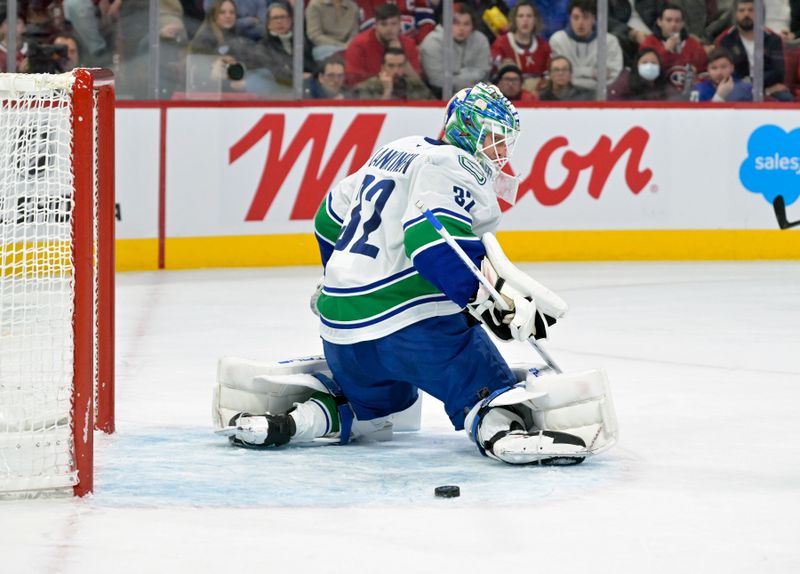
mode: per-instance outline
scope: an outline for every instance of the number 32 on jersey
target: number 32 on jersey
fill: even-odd
[[[369,235],[375,231],[381,224],[381,213],[396,184],[393,179],[382,179],[376,181],[376,177],[372,175],[366,175],[358,193],[358,201],[353,209],[349,223],[342,231],[333,249],[340,251],[349,250],[350,252],[365,255],[374,259],[379,253],[379,247],[368,243]],[[362,223],[362,213],[366,202],[372,205],[372,214]]]

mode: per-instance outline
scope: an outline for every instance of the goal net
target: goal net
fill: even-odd
[[[95,427],[113,433],[113,242],[114,236],[113,159],[113,77],[105,70],[80,70],[60,75],[0,74],[0,493],[70,489],[82,496],[93,489],[93,431]]]

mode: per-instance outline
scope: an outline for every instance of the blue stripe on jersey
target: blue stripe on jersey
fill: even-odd
[[[395,309],[388,313],[363,321],[351,323],[341,323],[328,321],[324,317],[320,316],[321,322],[326,326],[337,329],[352,329],[370,326],[376,324],[401,313],[413,307],[433,302],[448,301],[447,295],[437,294],[412,301]]]
[[[334,245],[328,242],[329,241],[320,235],[321,234],[315,232],[315,236],[317,240],[318,246],[320,253],[323,268],[325,268],[329,260],[333,253],[334,249]]]
[[[472,223],[472,218],[461,213],[456,212],[440,207],[429,210],[434,214],[443,214],[459,220],[471,225]],[[403,231],[407,230],[411,226],[426,218],[425,215],[421,215],[407,222],[403,226]]]
[[[332,193],[328,193],[326,197],[326,210],[333,220],[342,225],[344,222],[343,218],[339,217],[334,211],[332,205]]]
[[[462,307],[474,296],[478,288],[478,280],[456,254],[450,246],[445,243],[438,243],[415,254],[413,261],[415,267],[423,277],[444,293],[453,302]],[[457,239],[457,243],[461,246],[473,262],[479,267],[486,252],[483,243],[479,241]]]
[[[390,276],[366,285],[346,288],[328,287],[323,287],[323,292],[329,294],[353,294],[368,291],[387,284],[399,279],[416,273],[416,269],[409,267],[409,268]]]

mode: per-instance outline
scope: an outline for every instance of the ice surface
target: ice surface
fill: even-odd
[[[227,354],[269,360],[321,352],[315,321],[306,305],[319,271],[311,268],[169,272],[118,275],[117,299],[117,434],[97,436],[96,494],[86,499],[0,501],[0,573],[298,572],[636,572],[800,572],[800,264],[795,262],[745,263],[632,263],[524,265],[527,270],[569,302],[570,314],[554,328],[547,348],[566,371],[603,366],[609,373],[622,433],[617,447],[574,468],[509,467],[480,457],[463,434],[452,431],[437,401],[425,399],[422,432],[397,435],[394,442],[288,448],[274,453],[233,449],[211,432],[210,399],[217,358]],[[501,347],[510,361],[536,359],[528,346],[512,344]],[[441,484],[461,485],[460,499],[434,499],[433,489]]]

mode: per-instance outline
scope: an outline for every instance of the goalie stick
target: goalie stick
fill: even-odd
[[[487,290],[503,311],[509,311],[510,307],[505,300],[498,292],[492,284],[490,280],[484,275],[433,213],[428,209],[422,201],[418,201],[414,204],[420,212],[424,215],[438,233],[453,250],[472,273]],[[562,373],[561,369],[543,348],[539,344],[535,339],[529,337],[528,341],[531,345],[543,359],[548,367],[558,374]]]

